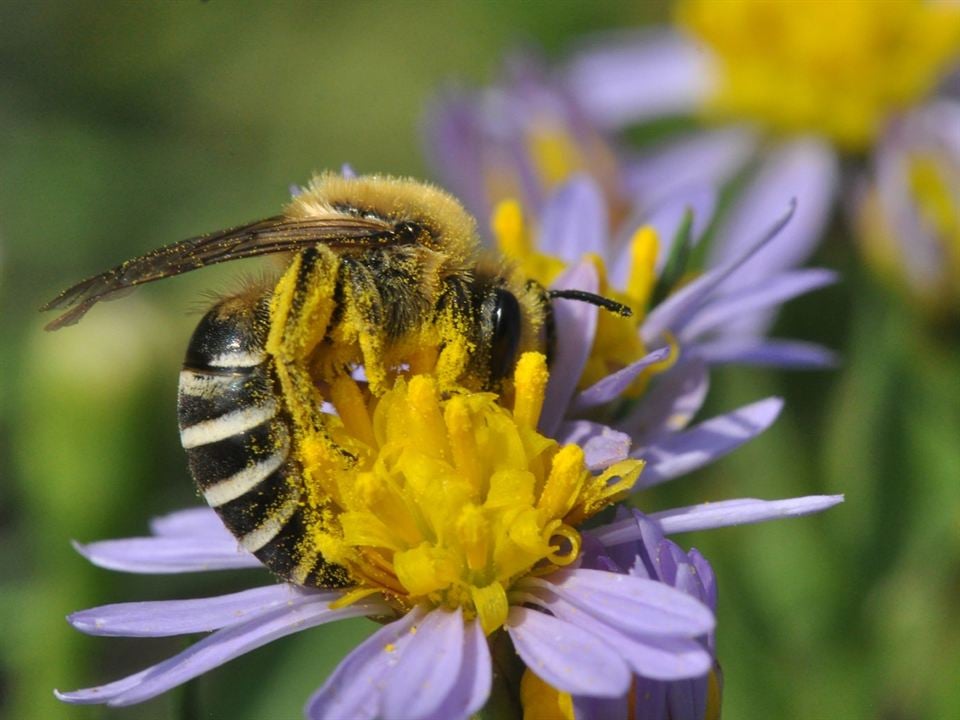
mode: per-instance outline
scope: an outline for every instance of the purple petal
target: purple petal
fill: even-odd
[[[506,626],[518,654],[529,669],[547,683],[564,692],[601,697],[617,697],[625,694],[630,685],[631,675],[629,668],[611,647],[595,636],[581,628],[535,610],[519,607],[511,607]]]
[[[691,237],[695,246],[712,221],[717,199],[717,192],[713,187],[698,184],[681,188],[649,209],[642,207],[637,214],[623,224],[623,235],[618,237],[617,244],[621,249],[609,267],[611,284],[615,287],[625,287],[630,270],[631,236],[640,226],[651,226],[656,230],[660,244],[655,266],[657,274],[661,273],[672,251],[672,244],[686,219],[687,212],[692,213]]]
[[[671,720],[701,720],[706,717],[708,679],[706,675],[704,677],[679,681],[669,684],[667,692],[667,703]]]
[[[444,704],[436,713],[436,717],[443,720],[466,718],[481,710],[490,694],[492,683],[492,663],[488,644],[479,621],[475,619],[465,624],[465,641],[461,671],[456,685],[449,694]]]
[[[638,634],[659,636],[672,635],[695,637],[711,631],[715,625],[713,613],[702,603],[661,582],[634,576],[580,568],[555,572],[547,578],[532,578],[521,581],[522,586],[547,590],[608,625],[633,635]]]
[[[131,705],[152,698],[254,649],[281,637],[315,626],[340,619],[385,612],[383,603],[363,601],[339,610],[329,610],[329,599],[324,595],[305,594],[280,607],[213,633],[176,656],[129,677],[98,687],[66,693],[56,692],[57,697],[66,702],[81,704],[104,703],[113,706]]]
[[[582,420],[563,422],[555,439],[561,444],[575,444],[580,446],[584,452],[586,465],[590,470],[595,471],[604,469],[628,456],[631,443],[630,437],[603,424]]]
[[[778,221],[768,226],[758,239],[752,235],[753,242],[744,252],[701,276],[672,294],[663,302],[653,309],[644,322],[641,329],[641,336],[646,344],[651,345],[666,332],[683,324],[710,295],[759,251],[773,240],[789,222],[794,212],[795,206],[791,205],[786,213],[782,215]]]
[[[570,264],[580,262],[587,253],[595,253],[605,258],[608,235],[606,208],[603,197],[595,182],[586,176],[576,176],[550,195],[544,208],[538,242],[541,251],[558,257]]]
[[[709,94],[714,84],[713,63],[704,50],[681,34],[662,28],[637,33],[608,36],[598,40],[595,45],[576,57],[569,70],[569,86],[596,124],[609,128],[663,115],[693,112]]]
[[[711,252],[710,265],[724,264],[744,253],[757,233],[775,221],[784,204],[795,198],[797,205],[795,217],[776,240],[752,257],[726,285],[741,287],[752,285],[786,269],[800,265],[810,256],[819,241],[832,209],[839,177],[838,161],[832,149],[823,141],[813,138],[802,138],[785,143],[767,155],[767,159],[751,183],[731,209],[729,216],[718,230]],[[757,318],[745,318],[737,327],[738,332],[753,335],[768,323],[769,313]]]
[[[711,365],[734,363],[749,365],[796,369],[828,369],[836,367],[839,362],[837,355],[828,349],[814,343],[790,340],[743,337],[697,343],[691,347],[691,351]]]
[[[690,186],[705,185],[716,187],[724,185],[741,169],[754,154],[758,143],[757,132],[745,127],[726,127],[721,129],[695,133],[627,163],[623,171],[625,184],[631,196],[642,199],[648,203],[666,199]]]
[[[416,608],[399,619],[381,628],[350,652],[329,677],[323,686],[311,697],[306,706],[305,713],[311,720],[341,720],[345,718],[355,718],[359,720],[376,717],[379,711],[380,696],[383,691],[385,677],[390,669],[397,666],[403,650],[413,637],[412,629],[425,615],[423,608]]]
[[[632,720],[663,720],[671,717],[667,715],[666,696],[668,686],[665,682],[642,678],[636,678],[634,691],[635,707],[635,716]],[[702,717],[696,720],[704,720]]]
[[[574,300],[556,299],[552,301],[556,333],[556,351],[550,372],[550,376],[540,420],[540,432],[552,438],[565,414],[590,352],[596,329],[598,308],[591,304]],[[596,293],[598,286],[598,280],[595,268],[591,263],[585,261],[566,271],[552,286],[556,289],[573,289]]]
[[[457,608],[454,612],[436,609],[427,614],[404,649],[401,662],[394,667],[387,678],[380,702],[380,714],[384,720],[421,720],[438,717],[438,710],[442,707],[457,683],[462,665],[465,628],[461,609]]]
[[[259,615],[307,594],[316,597],[323,594],[329,602],[340,596],[337,592],[320,593],[305,591],[288,584],[278,584],[216,597],[185,600],[169,600],[113,604],[81,611],[68,616],[69,623],[82,632],[100,636],[159,637],[211,631],[250,619],[250,615]]]
[[[782,399],[772,397],[740,408],[736,410],[701,423],[685,431],[665,436],[654,444],[632,453],[648,462],[633,490],[652,486],[693,471],[730,452],[767,429],[779,414],[783,406]]]
[[[634,635],[625,633],[582,609],[559,598],[554,598],[544,604],[557,618],[589,632],[605,642],[619,654],[637,675],[662,680],[674,680],[706,675],[713,663],[713,658],[696,639],[681,637],[659,637],[651,635]]]
[[[208,507],[195,507],[174,512],[154,518],[150,521],[150,530],[153,535],[180,538],[187,536],[233,538],[214,511]]]
[[[608,375],[576,395],[568,412],[573,413],[581,413],[593,408],[607,403],[619,397],[646,368],[667,358],[670,353],[670,347],[664,347],[656,350],[616,372]]]
[[[85,545],[74,543],[75,549],[92,563],[103,568],[133,573],[162,574],[245,568],[263,568],[262,564],[252,555],[240,549],[236,538],[211,539],[158,537],[154,538],[133,538],[95,542]]]
[[[809,496],[773,501],[754,499],[739,499],[709,503],[650,514],[650,518],[658,521],[666,534],[671,534],[762,522],[790,517],[797,517],[823,511],[844,501],[844,495],[827,495],[825,496]]]
[[[629,694],[620,697],[612,698],[600,698],[577,695],[572,696],[574,716],[577,720],[630,720],[634,717],[629,711]],[[656,720],[664,720],[659,715]]]
[[[699,359],[695,357],[685,360],[658,377],[654,385],[623,420],[618,423],[618,427],[640,443],[647,444],[664,432],[675,432],[684,429],[703,405],[709,386],[709,378],[705,364]]]
[[[715,300],[703,307],[684,327],[680,335],[680,339],[689,341],[715,329],[721,329],[726,324],[743,317],[749,313],[776,307],[792,298],[836,282],[838,277],[835,272],[823,269],[809,269],[782,273],[749,287]]]

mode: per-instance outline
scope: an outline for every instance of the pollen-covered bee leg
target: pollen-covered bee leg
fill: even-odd
[[[325,449],[331,453],[343,454],[330,437],[321,407],[323,399],[309,370],[309,360],[316,347],[324,340],[336,307],[335,294],[340,261],[336,254],[321,245],[300,252],[275,287],[270,306],[270,327],[265,350],[274,358],[277,377],[295,433],[301,438],[300,446]]]
[[[337,328],[337,333],[343,333],[348,344],[357,343],[363,359],[364,371],[371,392],[378,396],[387,390],[387,370],[383,361],[385,340],[383,300],[375,277],[367,266],[350,258],[344,258],[341,262],[341,277],[344,296],[344,316]]]

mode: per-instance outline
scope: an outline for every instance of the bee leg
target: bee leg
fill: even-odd
[[[322,396],[309,370],[309,361],[312,353],[325,338],[337,304],[335,297],[340,261],[337,255],[324,246],[317,246],[303,250],[297,255],[274,289],[270,307],[270,327],[266,344],[266,352],[274,358],[277,377],[294,430],[301,440],[301,447],[314,447],[343,454],[330,437],[325,416],[321,410]]]
[[[387,371],[383,361],[385,340],[383,300],[375,277],[368,267],[349,258],[341,260],[341,274],[344,292],[344,318],[338,330],[347,333],[351,342],[357,342],[363,361],[365,375],[371,392],[378,396],[387,390]]]

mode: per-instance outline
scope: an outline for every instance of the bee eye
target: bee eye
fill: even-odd
[[[494,291],[495,302],[493,306],[492,319],[492,332],[490,348],[490,381],[497,381],[507,376],[512,370],[515,361],[521,334],[521,312],[519,303],[514,295],[508,291],[498,287]]]

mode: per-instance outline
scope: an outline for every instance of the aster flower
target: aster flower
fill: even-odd
[[[960,296],[960,144],[960,102],[942,100],[920,108],[891,124],[876,148],[870,174],[862,183],[853,210],[860,229],[858,235],[865,258],[877,272],[897,285],[925,309],[936,315],[956,313]]]
[[[161,636],[211,631],[210,635],[173,658],[110,684],[57,695],[66,702],[123,705],[144,701],[276,638],[337,619],[366,615],[386,623],[342,662],[306,707],[309,718],[376,717],[434,718],[465,717],[484,706],[493,678],[487,637],[506,633],[524,664],[553,687],[576,696],[617,698],[627,693],[633,674],[667,680],[701,677],[714,661],[699,639],[713,630],[714,616],[705,603],[657,579],[580,566],[580,523],[630,491],[643,464],[635,460],[614,460],[591,449],[559,444],[535,431],[548,381],[542,356],[530,353],[522,358],[515,375],[513,411],[508,411],[488,392],[439,397],[430,375],[402,379],[382,397],[365,406],[347,393],[338,393],[336,410],[353,436],[369,444],[371,460],[349,478],[332,473],[325,479],[340,504],[339,534],[315,539],[336,554],[356,584],[335,592],[280,583],[215,598],[111,605],[77,613],[69,621],[90,635]],[[179,512],[154,522],[152,537],[96,543],[78,548],[95,564],[119,570],[169,573],[259,566],[257,559],[241,550],[210,509]],[[711,526],[817,511],[837,503],[839,498],[819,497],[776,503],[746,501],[718,519],[714,508],[686,508],[664,516],[663,528]],[[616,524],[597,537],[620,541],[626,531]],[[590,632],[568,614],[571,608],[592,623]]]
[[[527,55],[510,58],[502,82],[480,91],[449,90],[438,97],[426,119],[427,152],[444,183],[462,197],[478,218],[493,218],[490,234],[503,245],[502,219],[497,223],[505,202],[522,208],[535,248],[569,265],[588,253],[597,253],[609,268],[613,287],[622,291],[635,262],[630,257],[638,229],[648,226],[656,231],[655,242],[644,240],[658,276],[684,243],[674,243],[689,211],[693,223],[684,239],[691,250],[714,224],[709,246],[695,248],[707,271],[733,261],[739,263],[732,292],[779,285],[807,258],[823,226],[834,182],[822,172],[825,162],[808,143],[770,152],[777,163],[776,172],[761,167],[750,185],[749,203],[737,205],[715,224],[716,190],[744,166],[757,145],[754,132],[740,128],[716,131],[652,153],[637,153],[615,142],[563,80],[549,74],[537,59]],[[777,303],[771,308],[726,318],[724,332],[757,340],[770,325]],[[797,201],[792,220],[758,249],[750,245],[778,221],[792,201]],[[805,352],[806,358],[783,359],[788,366],[820,366],[828,355]],[[579,209],[589,205],[589,219],[564,210],[564,204],[573,200]],[[540,263],[538,279],[555,276],[557,263]],[[592,184],[590,190],[568,188],[573,179]],[[818,271],[820,280],[798,294],[830,282],[829,276]],[[503,249],[516,256],[516,243]]]
[[[638,190],[658,184],[657,170],[663,166],[714,167],[720,159],[727,173],[748,169],[748,180],[719,228],[710,261],[723,261],[741,250],[745,231],[769,223],[775,202],[787,194],[798,198],[797,216],[788,231],[790,254],[782,259],[792,265],[804,261],[819,241],[841,186],[840,160],[857,159],[876,143],[898,117],[929,99],[960,58],[960,8],[954,3],[901,0],[880,3],[858,0],[838,4],[775,2],[752,0],[712,3],[707,0],[681,0],[675,4],[674,27],[597,38],[572,59],[566,74],[569,89],[596,127],[611,130],[661,117],[698,116],[713,124],[713,128],[695,132],[655,151],[656,156],[631,179]],[[759,254],[753,271],[758,278],[764,273]],[[766,259],[767,270],[777,262]]]

